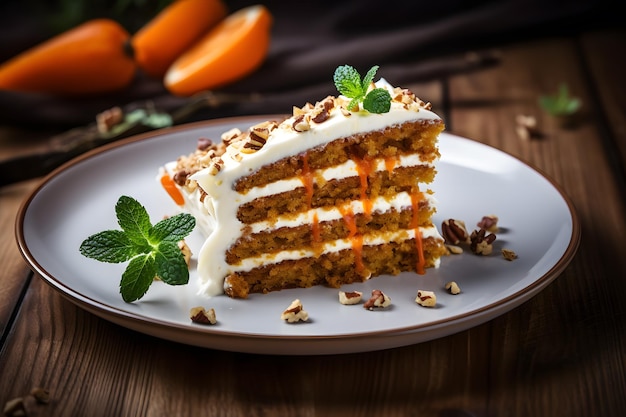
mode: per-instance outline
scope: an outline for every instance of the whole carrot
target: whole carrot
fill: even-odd
[[[222,0],[175,0],[142,28],[132,37],[131,42],[138,66],[146,73],[155,78],[161,78],[173,62],[198,39],[225,17],[228,11]]]
[[[133,81],[137,66],[127,48],[130,35],[121,25],[111,19],[95,19],[86,22],[72,29],[62,33],[22,53],[0,65],[0,89],[46,93],[54,95],[69,96],[94,94],[113,91],[125,88]]]

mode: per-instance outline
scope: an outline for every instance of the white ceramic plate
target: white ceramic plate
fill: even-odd
[[[580,229],[573,207],[560,189],[542,174],[506,153],[474,141],[444,133],[440,140],[441,157],[436,181],[432,186],[439,203],[436,225],[448,218],[464,220],[471,231],[483,215],[497,214],[500,230],[491,256],[476,256],[469,252],[443,258],[440,269],[428,269],[425,275],[406,273],[396,276],[385,276],[342,288],[364,291],[364,297],[379,288],[392,298],[392,306],[382,311],[368,311],[360,305],[346,306],[338,303],[338,290],[324,287],[288,290],[236,300],[223,296],[209,298],[198,296],[194,261],[188,286],[175,287],[156,281],[141,300],[130,304],[123,301],[118,291],[119,280],[126,264],[105,264],[83,257],[79,252],[79,244],[89,235],[107,229],[119,229],[113,208],[120,195],[132,196],[145,206],[154,223],[165,215],[176,213],[176,207],[156,181],[159,166],[194,149],[198,137],[219,138],[220,133],[235,126],[244,129],[269,117],[260,116],[217,120],[176,127],[138,136],[83,155],[51,173],[24,203],[19,212],[16,225],[18,245],[29,266],[71,301],[94,314],[130,329],[178,342],[216,349],[265,354],[326,354],[368,351],[414,344],[458,332],[480,324],[508,311],[535,295],[557,277],[572,259],[578,246]],[[307,323],[288,324],[279,319],[282,311],[297,297],[311,316]],[[218,325],[206,326],[191,323],[188,310],[196,305],[216,310]],[[436,291],[437,308],[418,306],[414,301],[418,289]],[[195,230],[187,240],[193,252],[198,253],[204,238]],[[443,288],[448,281],[456,281],[463,292],[458,295],[448,294]],[[517,252],[518,259],[508,262],[499,253],[503,247]]]

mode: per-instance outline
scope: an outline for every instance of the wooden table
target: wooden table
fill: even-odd
[[[578,252],[563,274],[536,296],[515,309],[477,327],[433,341],[376,352],[325,356],[268,356],[209,350],[165,341],[115,325],[77,308],[30,271],[17,249],[14,236],[15,215],[24,198],[37,186],[39,179],[0,188],[0,328],[0,403],[28,394],[34,386],[49,389],[50,403],[31,407],[39,416],[70,416],[374,416],[626,416],[626,230],[625,226],[626,100],[625,63],[626,31],[612,30],[535,40],[502,46],[501,64],[493,68],[412,87],[420,97],[429,98],[448,124],[448,131],[497,147],[542,170],[563,188],[572,201],[581,222],[582,238]],[[563,81],[584,103],[577,125],[567,128],[537,107],[538,96],[555,91]],[[6,157],[43,144],[43,133],[2,126],[0,130],[0,157]],[[535,115],[541,136],[525,141],[516,134],[516,115]]]

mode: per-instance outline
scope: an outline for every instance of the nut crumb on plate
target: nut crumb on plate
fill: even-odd
[[[496,235],[491,233],[492,234],[487,234],[487,230],[483,228],[479,230],[475,230],[471,233],[470,238],[470,247],[473,253],[479,255],[491,255],[493,248],[493,243],[496,239]]]
[[[357,304],[361,301],[362,297],[362,292],[358,291],[348,291],[350,292],[339,291],[339,301],[341,304],[348,305],[352,305]]]
[[[215,311],[212,307],[208,311],[203,307],[194,307],[190,309],[190,318],[194,323],[203,324],[215,324],[217,323]]]
[[[434,307],[436,304],[436,296],[434,292],[433,291],[419,290],[418,289],[417,295],[415,301],[418,304],[425,307]]]
[[[481,221],[477,222],[477,227],[487,230],[489,232],[495,233],[498,232],[498,220],[499,220],[497,216],[493,214],[489,215],[487,215],[482,217]]]
[[[281,319],[289,323],[294,323],[300,321],[308,321],[308,313],[303,309],[303,305],[299,299],[295,299],[289,306],[281,315]]]
[[[451,281],[445,284],[445,289],[452,294],[455,295],[459,294],[461,291],[460,287],[458,285],[455,281]]]
[[[503,248],[501,252],[504,258],[509,261],[514,261],[512,260],[517,259],[517,255],[514,251],[509,249]]]
[[[372,310],[375,308],[383,308],[388,307],[391,303],[391,298],[385,294],[380,290],[374,289],[376,290],[372,290],[372,294],[369,300],[366,301],[363,307],[368,310]]]

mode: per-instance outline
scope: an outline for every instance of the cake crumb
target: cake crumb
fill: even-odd
[[[339,291],[339,302],[344,305],[352,305],[357,304],[361,301],[362,297],[362,292],[358,291],[351,291],[349,292]]]
[[[425,307],[434,307],[436,304],[436,295],[433,291],[419,290],[418,289],[417,295],[415,301],[418,304]]]
[[[369,300],[365,302],[363,307],[371,311],[377,308],[383,308],[388,307],[391,303],[391,298],[382,292],[381,290],[376,289],[372,290],[372,294]]]
[[[299,299],[295,299],[289,306],[281,315],[281,319],[289,323],[294,323],[300,321],[308,321],[308,313],[303,309],[303,305]]]

